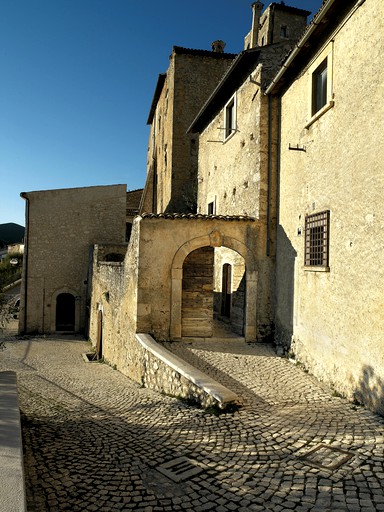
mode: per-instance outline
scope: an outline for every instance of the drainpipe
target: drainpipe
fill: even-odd
[[[29,199],[27,193],[23,192],[19,195],[26,200],[26,213],[25,217],[26,221],[26,228],[24,236],[24,246],[23,269],[23,275],[22,275],[24,291],[24,310],[23,321],[24,325],[23,332],[24,334],[26,332],[27,322],[27,306],[28,300],[27,293],[28,271],[28,254],[29,232],[29,214],[30,204]]]
[[[271,199],[271,173],[272,169],[271,156],[272,151],[271,150],[272,144],[271,140],[272,134],[271,120],[272,122],[272,105],[271,96],[269,95],[267,96],[268,100],[268,152],[267,177],[267,236],[266,255],[270,257],[270,244],[271,218],[270,220],[271,212],[271,207],[270,203]]]

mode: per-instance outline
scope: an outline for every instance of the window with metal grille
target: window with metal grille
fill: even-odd
[[[330,213],[328,209],[327,211],[326,211],[306,216],[305,223],[305,265],[308,266],[329,267],[329,223]]]

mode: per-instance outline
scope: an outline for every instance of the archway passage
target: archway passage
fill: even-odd
[[[203,247],[190,253],[186,258],[183,265],[182,294],[182,337],[212,337],[213,333],[213,279],[214,249],[211,247]]]
[[[75,298],[72,294],[68,293],[62,293],[57,296],[56,303],[56,331],[66,331],[73,332],[75,329]]]
[[[226,247],[215,248],[214,297],[214,318],[220,322],[226,324],[226,329],[240,336],[244,336],[245,326],[246,294],[246,268],[244,258],[235,251]]]

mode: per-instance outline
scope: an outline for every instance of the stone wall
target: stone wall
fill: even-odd
[[[138,366],[142,372],[142,385],[158,392],[173,396],[205,408],[214,407],[223,410],[240,402],[236,394],[226,388],[199,370],[170,352],[161,345],[156,343],[149,335],[137,334],[136,338],[138,359]]]
[[[255,256],[262,252],[262,244],[258,244],[262,236],[257,222],[244,219],[231,220],[202,218],[194,215],[192,219],[169,217],[135,217],[131,238],[128,245],[124,262],[104,262],[103,255],[117,250],[116,246],[94,246],[92,262],[92,289],[90,309],[90,339],[95,347],[98,339],[98,316],[102,313],[102,355],[122,372],[140,382],[143,373],[135,338],[136,332],[150,334],[157,340],[167,341],[181,338],[182,308],[182,272],[185,258],[197,248],[226,246],[240,253],[247,266],[247,315],[244,327],[245,338],[251,341],[262,338],[266,312],[262,305],[266,303],[265,273],[262,257],[256,262]]]
[[[146,206],[145,211],[164,212],[173,212],[194,211],[197,189],[196,177],[197,173],[198,142],[195,136],[186,133],[189,126],[200,109],[234,58],[233,54],[220,54],[208,51],[190,50],[174,46],[165,80],[154,110],[150,118],[151,128],[148,147],[147,166],[147,177],[152,183],[147,183],[143,202]],[[148,210],[149,201],[148,195],[156,195],[155,204]],[[153,182],[157,190],[153,190]]]
[[[76,331],[84,331],[86,324],[86,308],[89,256],[89,246],[99,242],[109,242],[120,243],[125,241],[126,185],[105,186],[31,192],[23,194],[27,201],[26,247],[24,261],[24,282],[22,289],[20,320],[20,331],[46,333],[55,332],[55,320],[56,298],[59,293],[69,293],[76,297]]]
[[[258,36],[258,43],[261,47],[266,44],[271,44],[279,42],[283,39],[291,39],[294,41],[300,37],[306,28],[306,19],[307,21],[306,11],[275,3],[273,3],[265,10],[260,19],[260,28]],[[286,35],[282,36],[282,27],[286,27]]]
[[[280,185],[280,204],[278,234],[277,284],[277,342],[289,349],[318,377],[333,385],[343,394],[363,401],[374,408],[384,410],[383,388],[384,376],[383,294],[384,284],[383,245],[383,226],[384,208],[382,199],[384,150],[382,130],[384,69],[382,63],[384,24],[384,3],[380,0],[367,0],[329,39],[297,77],[282,98]],[[329,271],[312,271],[304,266],[305,215],[330,210]],[[331,51],[332,64],[328,78],[334,104],[311,122],[311,72],[323,58],[323,50]],[[288,145],[302,147],[303,151],[291,151]]]
[[[95,245],[92,254],[92,288],[90,310],[90,320],[89,339],[95,347],[98,341],[98,320],[100,313],[102,316],[102,356],[112,364],[116,365],[121,372],[129,376],[135,380],[140,381],[141,373],[137,368],[134,347],[135,342],[137,307],[138,254],[139,242],[139,223],[134,221],[130,240],[128,245],[113,246],[109,245]],[[109,253],[112,248],[115,252],[120,247],[121,252],[125,252],[125,258],[123,262],[103,262],[103,255]]]

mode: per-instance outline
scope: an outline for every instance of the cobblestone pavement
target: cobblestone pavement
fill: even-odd
[[[7,341],[0,355],[0,370],[17,370],[22,416],[28,511],[136,511],[140,512],[171,511],[303,511],[384,511],[383,418],[336,397],[302,370],[285,359],[277,357],[269,345],[247,345],[236,340],[207,343],[172,343],[171,349],[243,396],[244,404],[237,412],[217,416],[141,387],[108,366],[98,363],[86,364],[80,355],[90,349],[84,341],[70,337]],[[173,481],[161,472],[162,464],[187,456],[187,464],[178,471],[179,481]]]

